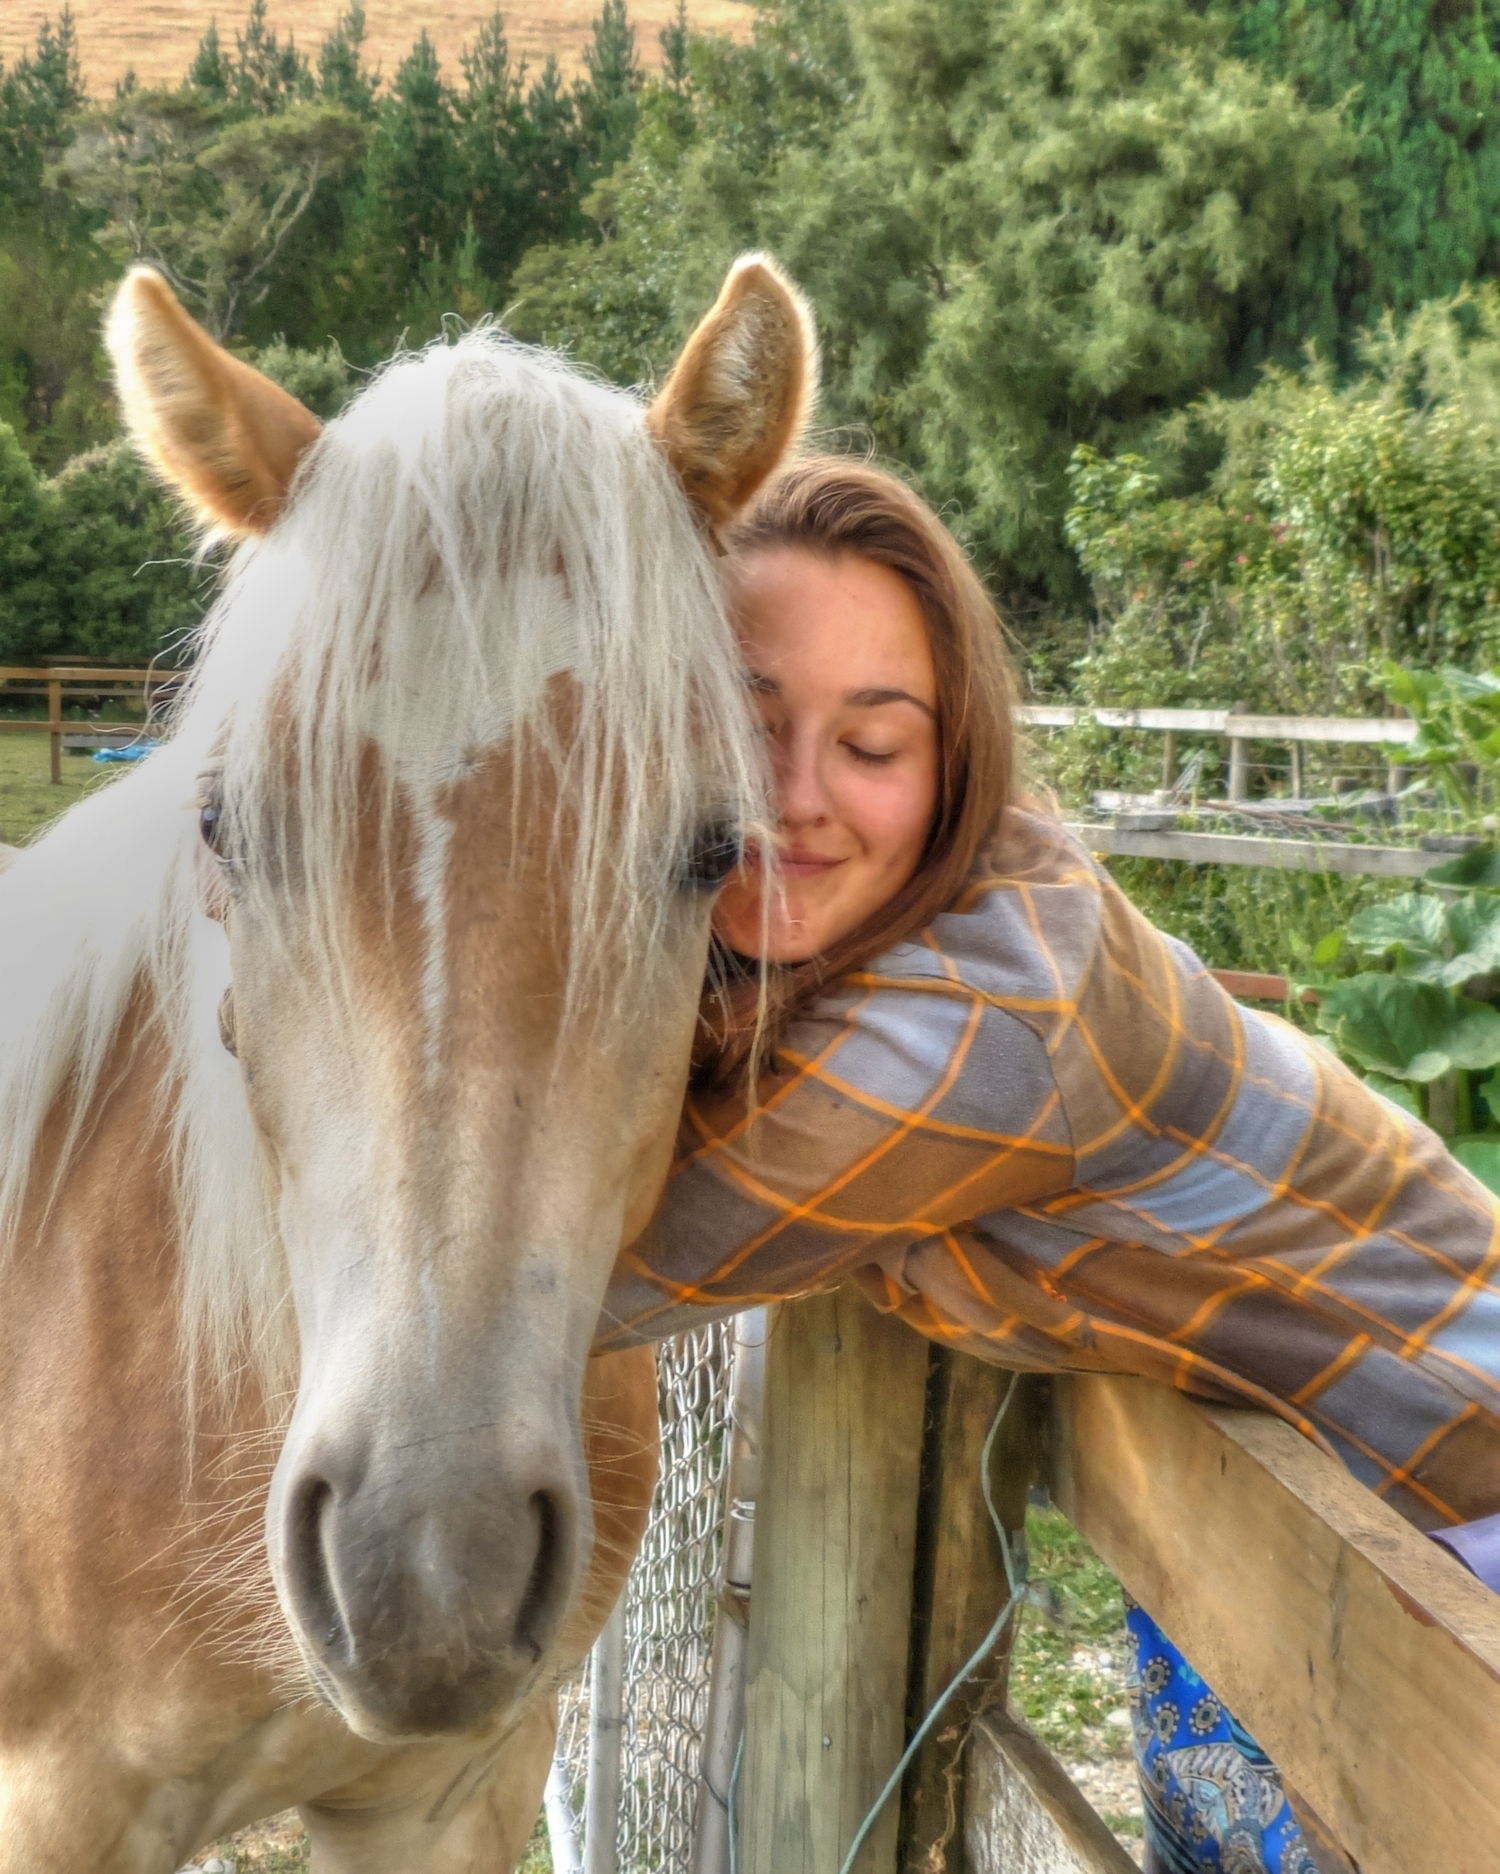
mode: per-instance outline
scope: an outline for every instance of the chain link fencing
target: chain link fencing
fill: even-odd
[[[729,1448],[729,1390],[734,1338],[733,1321],[678,1337],[657,1351],[662,1440],[661,1471],[646,1534],[625,1588],[622,1753],[616,1836],[617,1874],[690,1874],[723,1532],[725,1475]],[[553,1793],[560,1798],[575,1839],[584,1840],[590,1736],[590,1684],[587,1666],[563,1691]]]

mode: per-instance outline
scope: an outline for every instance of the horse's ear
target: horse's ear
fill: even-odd
[[[106,332],[124,416],[138,449],[202,518],[235,535],[263,534],[276,519],[300,458],[321,431],[318,419],[291,395],[217,344],[187,313],[160,274],[140,266],[129,273],[116,294]]]
[[[648,413],[648,425],[688,494],[714,527],[730,522],[796,442],[805,422],[817,389],[817,347],[810,313],[801,296],[770,259],[752,254],[735,262],[715,303],[690,338]]]

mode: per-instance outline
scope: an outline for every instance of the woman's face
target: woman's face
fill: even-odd
[[[761,855],[754,850],[723,892],[715,914],[715,931],[734,951],[782,963],[799,962],[826,951],[885,904],[910,880],[920,861],[937,806],[939,762],[936,680],[925,622],[917,597],[899,574],[850,552],[830,558],[799,547],[775,547],[748,553],[731,573],[730,597],[752,686],[769,738],[775,779],[779,870],[769,892]]]

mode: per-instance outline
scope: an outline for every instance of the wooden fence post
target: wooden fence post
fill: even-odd
[[[49,721],[50,783],[61,784],[62,715],[62,683],[54,677],[49,680],[47,687]]]
[[[904,1747],[918,1497],[930,1349],[910,1328],[873,1310],[855,1291],[841,1291],[785,1305],[774,1316],[767,1349],[764,1436],[748,1652],[745,1755],[737,1808],[743,1874],[835,1874]],[[896,1874],[899,1809],[893,1798],[873,1829],[857,1863],[858,1874]]]
[[[985,1444],[1002,1404],[1009,1398],[991,1453],[991,1478],[997,1508],[1018,1565],[1024,1562],[1024,1526],[1028,1490],[1040,1471],[1048,1384],[1036,1375],[1016,1376],[966,1355],[938,1347],[933,1350],[919,1525],[908,1733],[914,1732],[977,1650],[1005,1605],[1010,1591],[1003,1558],[983,1497],[981,1470]],[[965,1744],[977,1716],[1004,1707],[1014,1621],[1010,1622],[987,1661],[953,1697],[933,1735],[920,1749],[908,1773],[903,1803],[902,1858],[903,1874],[924,1874],[960,1866],[966,1806]]]
[[[1240,737],[1231,737],[1229,747],[1228,799],[1232,801],[1242,801],[1248,797],[1248,775],[1249,771],[1248,750],[1248,741]]]

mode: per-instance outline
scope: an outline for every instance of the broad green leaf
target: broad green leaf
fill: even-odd
[[[1430,871],[1426,876],[1429,883],[1476,890],[1500,890],[1500,849],[1493,847],[1480,847],[1446,862]]]
[[[1445,916],[1449,941],[1456,956],[1469,954],[1482,960],[1472,973],[1477,974],[1486,969],[1500,967],[1500,897],[1472,894],[1456,900],[1446,907]]]
[[[1403,1080],[1426,1083],[1453,1069],[1490,1067],[1500,1063],[1500,1010],[1462,997],[1448,987],[1397,975],[1367,973],[1328,988],[1319,1010],[1319,1021],[1342,1052],[1363,1068]]]
[[[1366,1084],[1399,1108],[1420,1119],[1424,1117],[1419,1100],[1409,1084],[1377,1072],[1369,1072],[1364,1076]]]
[[[1348,942],[1366,952],[1380,956],[1398,948],[1417,956],[1440,954],[1446,932],[1443,904],[1431,894],[1409,892],[1388,901],[1368,906],[1351,919],[1347,928]]]
[[[1500,1194],[1500,1136],[1492,1134],[1477,1134],[1453,1139],[1449,1145],[1454,1157],[1493,1192]]]
[[[1408,972],[1418,979],[1438,982],[1458,989],[1494,968],[1494,960],[1482,953],[1463,952],[1445,962],[1428,965]]]

